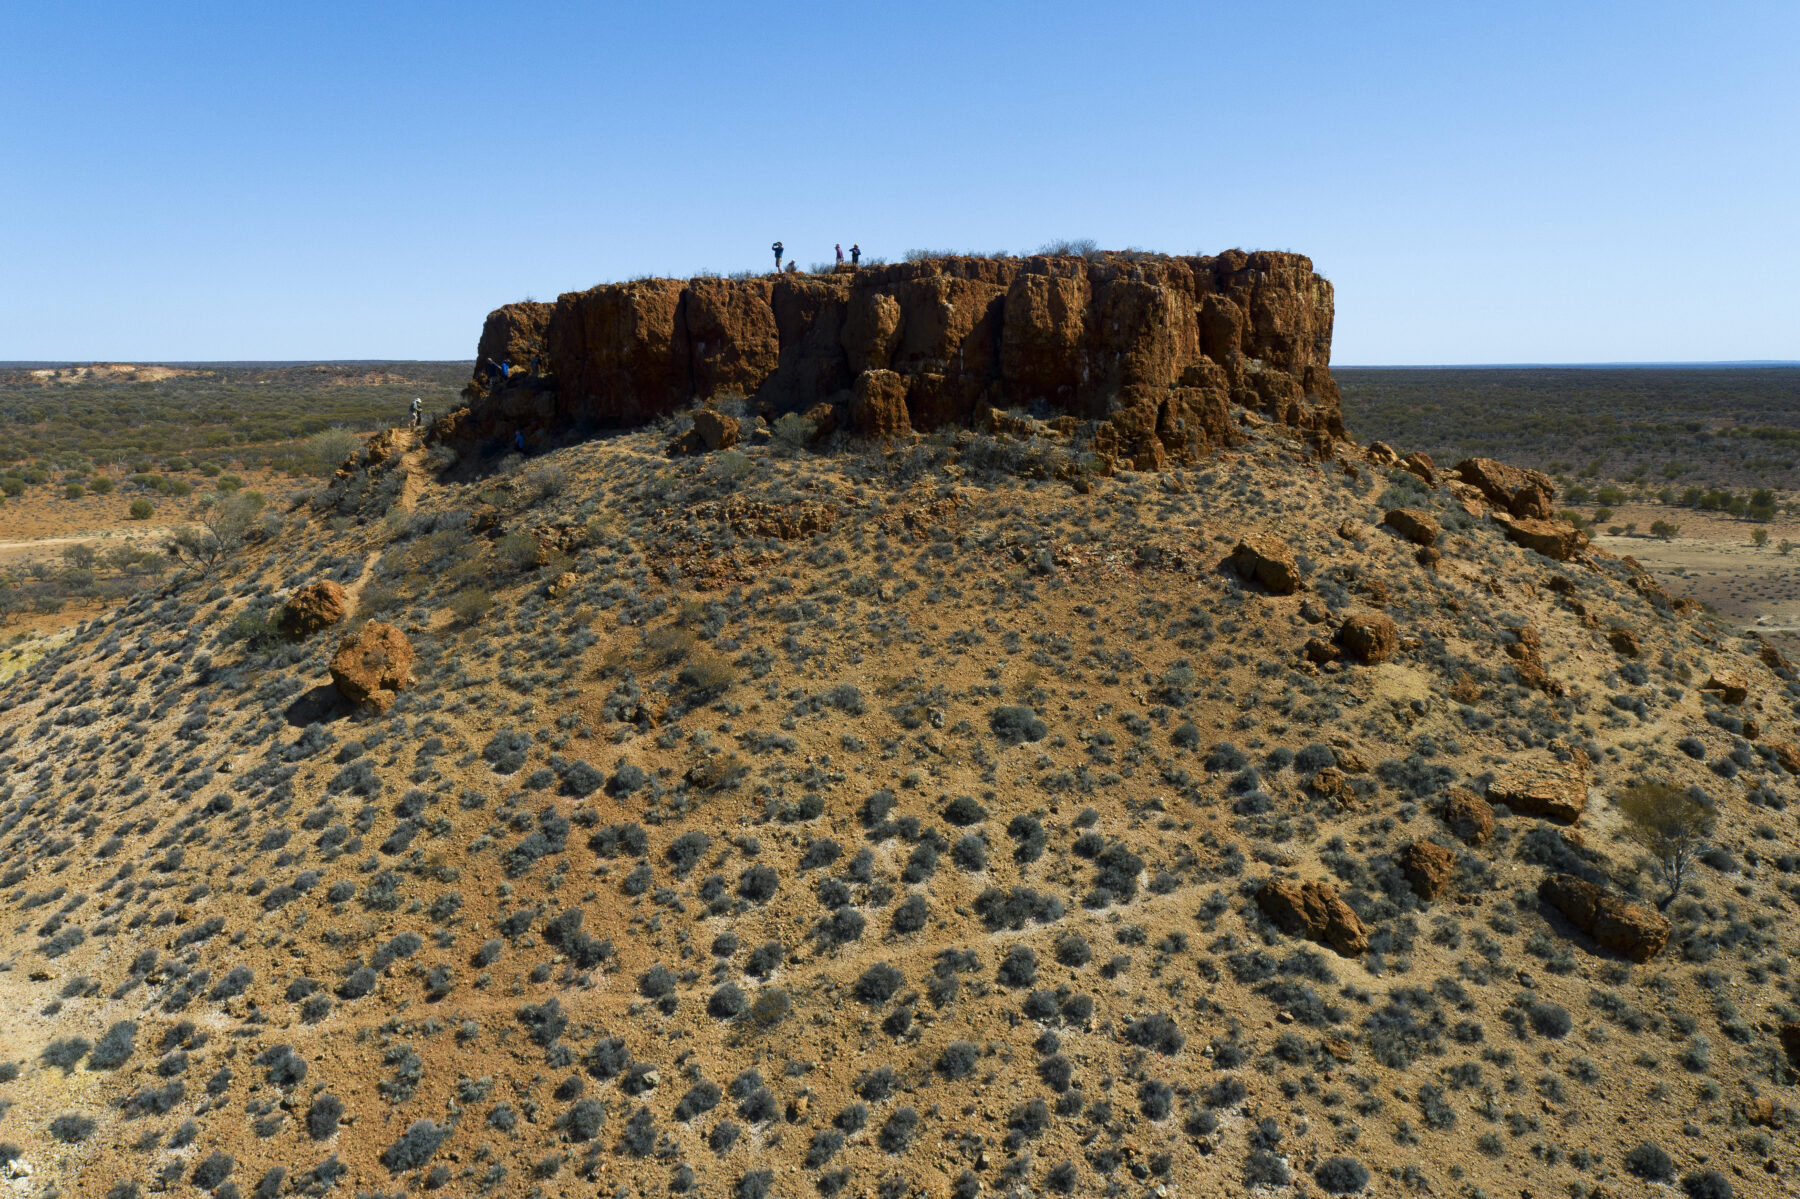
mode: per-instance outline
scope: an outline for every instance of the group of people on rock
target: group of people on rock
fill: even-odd
[[[773,243],[771,248],[774,256],[776,273],[781,273],[784,269],[783,265],[785,248],[782,242],[778,240]],[[852,267],[859,265],[861,253],[860,246],[854,243],[848,251]],[[836,266],[844,265],[846,252],[840,242],[834,245],[836,260]],[[797,271],[796,264],[791,260],[786,260],[785,270],[791,274]]]

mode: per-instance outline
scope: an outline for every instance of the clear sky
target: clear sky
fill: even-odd
[[[1183,253],[1272,247],[1306,252],[1338,288],[1337,363],[1800,359],[1800,3],[1529,3],[957,3],[565,4],[163,2],[11,4],[1,9],[0,359],[468,358],[488,308],[636,275],[761,268],[776,237],[804,267],[852,241],[891,259],[914,247],[1025,251],[1057,237]]]

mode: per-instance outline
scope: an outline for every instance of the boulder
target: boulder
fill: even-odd
[[[1254,581],[1273,594],[1289,595],[1299,591],[1302,585],[1298,566],[1292,551],[1283,540],[1269,535],[1253,535],[1240,540],[1228,561],[1240,576],[1249,581]]]
[[[1401,466],[1431,487],[1436,487],[1438,482],[1437,471],[1431,458],[1422,452],[1414,451],[1401,458]]]
[[[1791,743],[1776,741],[1763,742],[1774,756],[1774,760],[1788,773],[1800,775],[1800,752]]]
[[[1630,902],[1594,884],[1566,874],[1553,874],[1543,880],[1539,888],[1539,897],[1562,913],[1570,922],[1601,946],[1640,963],[1654,959],[1665,946],[1671,928],[1669,920],[1652,908]]]
[[[332,658],[329,668],[332,679],[339,692],[353,704],[369,706],[378,712],[385,712],[392,704],[398,692],[410,685],[414,652],[406,636],[392,625],[372,620],[343,641]]]
[[[1502,774],[1487,786],[1487,798],[1490,803],[1502,803],[1521,814],[1545,817],[1566,824],[1574,824],[1584,812],[1587,799],[1587,784],[1584,772],[1572,769],[1542,769],[1519,767]]]
[[[1618,653],[1626,658],[1635,659],[1641,656],[1641,645],[1636,634],[1624,628],[1614,628],[1607,633],[1608,644]]]
[[[1478,489],[1490,503],[1516,517],[1546,519],[1553,515],[1552,502],[1555,492],[1553,480],[1540,472],[1513,467],[1488,458],[1475,457],[1463,460],[1455,469],[1461,481]]]
[[[1375,440],[1370,443],[1366,450],[1367,458],[1374,464],[1384,466],[1391,466],[1399,464],[1401,460],[1397,452],[1389,445],[1383,441]]]
[[[1337,531],[1339,537],[1345,540],[1359,543],[1367,540],[1369,535],[1369,528],[1360,522],[1352,519],[1347,519],[1340,523]]]
[[[319,580],[297,589],[277,612],[276,623],[281,632],[290,637],[303,638],[340,622],[347,613],[347,596],[344,588],[333,580]]]
[[[1385,514],[1383,523],[1394,529],[1399,535],[1420,546],[1432,546],[1441,534],[1441,526],[1432,516],[1420,510],[1405,508],[1395,508]]]
[[[1416,551],[1414,556],[1419,565],[1427,570],[1435,571],[1442,558],[1442,552],[1433,546],[1422,546]]]
[[[557,578],[548,583],[545,588],[546,595],[550,598],[559,598],[574,588],[578,581],[578,577],[573,571],[566,571],[559,574]]]
[[[1779,1042],[1788,1060],[1789,1066],[1800,1072],[1800,1022],[1785,1022],[1780,1027],[1778,1035]]]
[[[1344,620],[1337,633],[1337,643],[1352,658],[1365,665],[1375,665],[1389,660],[1400,646],[1396,627],[1392,619],[1382,612],[1353,613]]]
[[[1452,787],[1447,791],[1445,799],[1438,809],[1438,817],[1451,833],[1467,844],[1480,845],[1491,839],[1495,826],[1494,814],[1487,800],[1464,788]]]
[[[1368,950],[1368,936],[1358,917],[1330,883],[1298,881],[1271,878],[1257,891],[1256,900],[1261,911],[1284,932],[1330,946],[1342,956],[1359,956]]]
[[[1734,673],[1714,671],[1700,690],[1713,693],[1725,703],[1733,706],[1742,705],[1748,698],[1749,692],[1748,685],[1742,677]]]
[[[1312,793],[1330,801],[1341,810],[1348,810],[1357,806],[1355,793],[1344,773],[1335,767],[1322,767],[1305,784]]]
[[[1533,626],[1508,627],[1515,640],[1502,646],[1521,684],[1555,696],[1564,694],[1564,686],[1549,675],[1541,655],[1542,639]]]
[[[1432,900],[1440,896],[1449,886],[1455,875],[1455,855],[1448,849],[1428,841],[1414,841],[1399,854],[1398,865],[1417,895],[1423,900]]]
[[[694,413],[693,425],[706,450],[710,452],[732,447],[738,443],[740,436],[740,423],[734,418],[711,409],[700,409]]]
[[[907,382],[899,373],[884,368],[861,371],[853,385],[849,407],[851,430],[860,436],[883,440],[892,440],[912,433],[906,402]]]
[[[1318,664],[1338,661],[1342,656],[1342,650],[1335,644],[1318,637],[1311,637],[1305,642],[1302,652],[1308,661]]]
[[[1758,659],[1781,678],[1792,681],[1795,677],[1794,668],[1777,647],[1758,634],[1756,639]]]
[[[1509,539],[1522,546],[1557,561],[1570,561],[1590,544],[1587,534],[1569,522],[1557,520],[1529,518],[1514,518],[1496,512],[1493,519],[1501,525]]]

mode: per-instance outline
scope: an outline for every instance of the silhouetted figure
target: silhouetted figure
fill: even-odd
[[[784,251],[784,247],[782,242],[778,240],[773,243],[772,248],[775,260],[775,268],[778,273],[782,270],[782,262]]]
[[[844,262],[844,252],[840,242],[834,245],[836,257],[836,265],[841,266]]]
[[[852,266],[859,265],[861,252],[858,244],[853,243],[850,251]]]

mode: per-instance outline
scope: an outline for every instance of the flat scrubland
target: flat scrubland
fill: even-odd
[[[0,911],[5,912],[0,1155],[61,1194],[125,1196],[191,1187],[218,1195],[1212,1195],[1330,1193],[1476,1195],[1785,1195],[1800,1177],[1794,1073],[1779,1031],[1800,1016],[1791,948],[1800,934],[1795,672],[1781,659],[1604,551],[1558,563],[1510,543],[1480,504],[1338,445],[1328,459],[1240,414],[1239,445],[1193,469],[1089,478],[1051,441],[950,434],[901,447],[768,442],[672,461],[664,427],[515,458],[468,462],[408,441],[268,516],[210,567],[172,564],[158,586],[73,629],[0,688]],[[409,639],[412,681],[384,713],[347,707],[326,667],[342,640],[379,622]],[[1597,883],[1668,937],[1645,962],[1575,926],[1539,889],[1553,875]],[[348,620],[307,638],[283,637],[272,619],[294,590],[327,579],[347,588]],[[1631,797],[1651,794],[1701,813],[1681,860],[1649,854]],[[1284,539],[1303,587],[1276,595],[1225,562],[1251,536]],[[1328,645],[1348,617],[1392,619],[1391,657],[1365,666]],[[1330,928],[1268,916],[1271,880],[1337,896]],[[1435,560],[1382,521],[1403,506],[1439,523]],[[1581,801],[1557,817],[1517,786],[1522,771]]]

